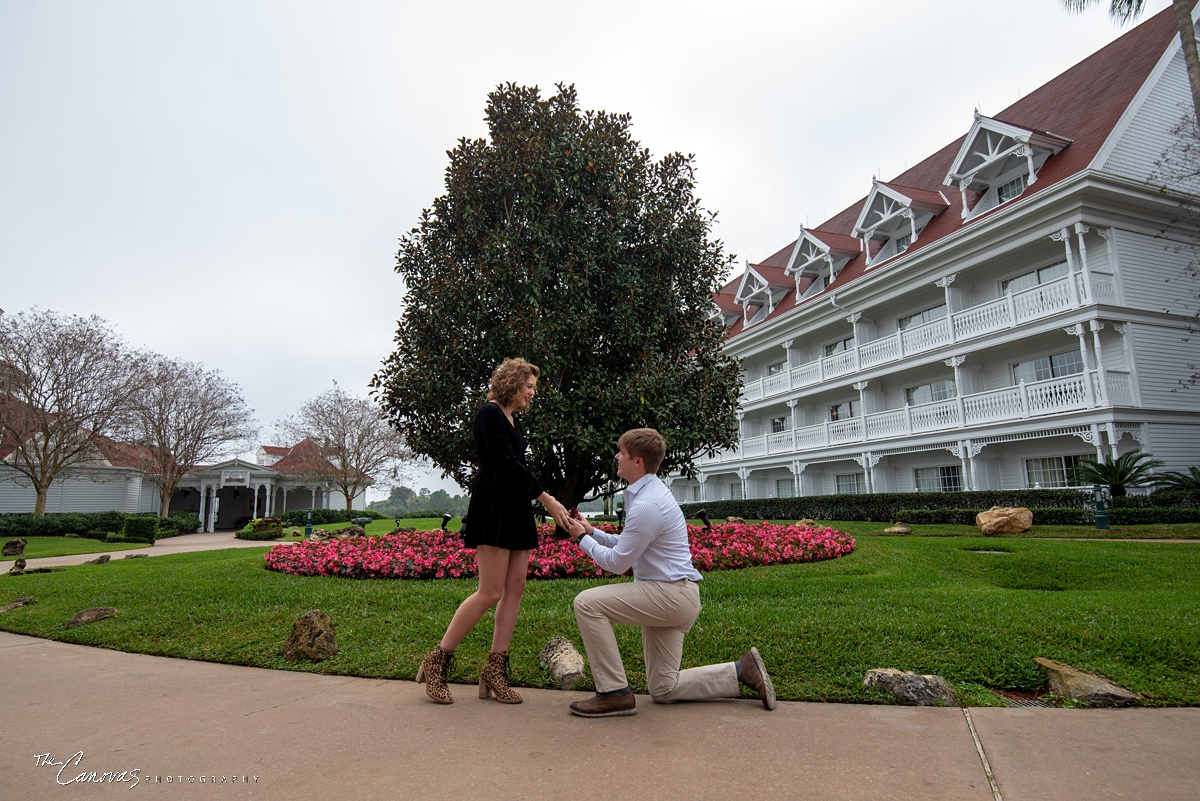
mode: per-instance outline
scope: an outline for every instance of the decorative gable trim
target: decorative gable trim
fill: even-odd
[[[821,290],[828,286],[847,263],[862,251],[862,243],[845,235],[806,229],[802,227],[784,272],[795,280],[795,303],[800,303],[801,299]]]
[[[781,284],[769,281],[762,273],[755,269],[756,265],[747,264],[734,300],[742,306],[744,326],[749,326],[766,318],[774,309],[776,304],[791,288],[790,284]]]
[[[928,222],[950,205],[942,194],[882,182],[873,177],[872,186],[854,226],[854,235],[862,240],[864,250],[868,253],[868,267],[901,253],[915,241]],[[874,240],[879,246],[872,255],[871,244]]]
[[[958,187],[962,203],[962,218],[967,219],[1019,196],[1027,186],[1036,182],[1038,172],[1047,160],[1070,144],[1072,140],[1051,133],[1022,128],[996,119],[983,116],[976,109],[973,123],[943,183]],[[1004,197],[999,191],[1004,187],[1010,187],[1011,197]]]

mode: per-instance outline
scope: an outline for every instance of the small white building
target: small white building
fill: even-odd
[[[290,447],[261,446],[256,453],[257,463],[234,459],[207,466],[199,466],[189,471],[171,500],[171,511],[193,511],[200,515],[204,531],[242,527],[250,518],[281,514],[299,509],[346,509],[345,495],[326,477],[336,468],[322,457],[319,445],[308,438]],[[114,510],[129,513],[159,512],[160,502],[158,485],[142,471],[135,447],[100,439],[96,459],[69,470],[49,488],[46,513],[107,511]],[[0,513],[33,511],[37,494],[14,469],[0,462]],[[365,490],[354,497],[351,508],[366,509]]]
[[[866,198],[800,235],[761,264],[751,264],[716,296],[714,312],[728,325],[726,349],[745,370],[738,447],[697,461],[699,480],[674,476],[671,490],[681,502],[841,493],[937,491],[1068,486],[1072,465],[1141,448],[1180,471],[1200,462],[1200,388],[1179,388],[1200,362],[1200,339],[1189,335],[1186,293],[1179,285],[1186,264],[1196,257],[1195,232],[1180,225],[1180,194],[1149,181],[1181,118],[1193,110],[1173,14],[1169,8],[998,114],[971,118],[963,136],[889,181],[871,180]]]

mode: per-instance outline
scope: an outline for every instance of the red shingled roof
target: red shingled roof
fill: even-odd
[[[1050,132],[1073,142],[1047,160],[1038,173],[1036,182],[1028,186],[1021,197],[1032,196],[1087,168],[1168,46],[1178,34],[1173,11],[1169,7],[997,114],[994,118],[1023,129]],[[965,134],[886,183],[915,200],[913,191],[922,194],[922,201],[945,206],[941,193],[957,195],[957,191],[942,184],[971,126],[964,124]],[[938,240],[995,213],[995,209],[964,221],[957,212],[957,196],[947,209],[934,217],[903,255],[907,256]],[[825,234],[851,236],[866,196],[815,228]],[[830,287],[813,297],[819,297],[863,275],[867,268],[866,255],[861,253],[847,263]],[[792,312],[797,306],[788,297],[778,303],[770,319]],[[781,253],[784,267],[794,247],[794,242],[762,263],[775,266]],[[729,329],[730,338],[741,332],[740,321]]]

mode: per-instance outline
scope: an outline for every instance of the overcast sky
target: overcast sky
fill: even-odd
[[[460,0],[456,3],[169,0],[0,0],[0,307],[10,313],[36,307],[109,319],[129,343],[220,370],[239,385],[265,429],[335,382],[360,395],[392,347],[402,290],[393,269],[397,243],[441,191],[447,152],[460,137],[483,137],[486,94],[503,81],[540,86],[546,95],[559,82],[576,84],[582,107],[632,114],[634,135],[657,157],[673,151],[695,154],[702,205],[719,214],[716,234],[741,263],[760,260],[791,242],[802,224],[814,226],[866,195],[873,174],[887,180],[968,131],[974,108],[993,115],[1123,33],[1101,8],[1070,16],[1057,0],[919,0],[915,2],[727,2]],[[1167,0],[1147,0],[1146,18],[1168,6]],[[414,484],[457,490],[428,475]]]

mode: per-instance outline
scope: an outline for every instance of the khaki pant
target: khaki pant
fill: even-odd
[[[653,701],[662,703],[736,697],[740,694],[734,662],[680,670],[684,638],[698,617],[701,609],[698,584],[682,579],[676,582],[642,581],[617,583],[584,590],[574,600],[574,610],[598,692],[610,692],[628,686],[612,623],[641,626],[648,688]]]

